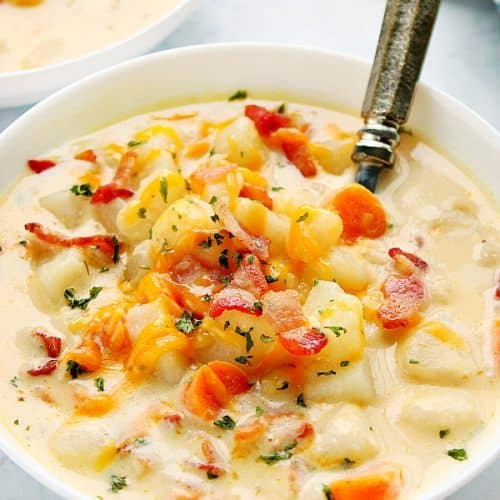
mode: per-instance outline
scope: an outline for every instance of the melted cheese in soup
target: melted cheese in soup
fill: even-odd
[[[181,0],[142,0],[138,2],[133,0],[0,0],[0,73],[31,69],[75,58],[117,42],[146,27],[179,4]]]
[[[460,476],[462,468],[498,439],[499,289],[494,277],[500,258],[498,213],[486,195],[456,167],[416,137],[403,135],[397,167],[384,176],[376,196],[353,183],[354,168],[349,159],[359,121],[341,113],[305,105],[236,99],[232,101],[191,105],[136,117],[74,141],[29,162],[30,171],[7,193],[0,207],[0,272],[3,348],[0,353],[1,411],[5,426],[56,476],[91,496],[172,499],[336,498],[406,499],[419,497],[442,478]]]

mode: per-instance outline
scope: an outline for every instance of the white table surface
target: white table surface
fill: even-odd
[[[284,42],[311,45],[371,59],[374,53],[385,2],[381,0],[202,0],[199,9],[171,36],[157,48],[162,49],[193,44],[232,41],[255,41]],[[443,0],[422,78],[423,80],[461,100],[500,130],[500,18],[490,0]],[[33,499],[42,500],[55,500],[59,498],[32,479],[0,452],[0,499],[7,500]],[[500,464],[500,460],[450,499],[455,500],[500,500]],[[0,131],[22,113],[26,108],[0,109]]]

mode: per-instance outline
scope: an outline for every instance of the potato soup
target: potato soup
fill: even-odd
[[[410,133],[403,134],[396,168],[384,174],[376,196],[353,181],[355,170],[350,158],[360,121],[347,115],[314,106],[249,99],[242,89],[225,101],[185,106],[137,116],[27,160],[27,172],[4,197],[0,207],[0,271],[3,348],[0,354],[1,412],[5,425],[51,473],[93,498],[212,499],[393,500],[419,498],[443,477],[457,476],[498,427],[500,343],[499,217],[493,202],[453,164]]]
[[[179,4],[181,0],[4,0],[0,0],[0,73],[31,69],[75,58],[117,42],[148,26]]]

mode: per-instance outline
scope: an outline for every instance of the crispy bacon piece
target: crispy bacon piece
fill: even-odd
[[[295,165],[304,177],[312,177],[318,172],[309,148],[309,141],[306,135],[296,130],[290,129],[280,129],[272,135],[272,140],[280,145],[280,146],[288,160]]]
[[[227,287],[216,294],[213,299],[209,312],[209,315],[214,318],[218,317],[223,314],[224,311],[235,310],[248,314],[259,316],[262,314],[262,310],[259,306],[255,296],[247,291],[231,287]]]
[[[258,257],[262,261],[266,261],[269,257],[269,241],[262,236],[252,235],[243,229],[225,204],[218,202],[216,211],[225,229],[231,233],[246,249]]]
[[[386,299],[377,312],[377,315],[383,327],[389,329],[405,328],[414,325],[418,320],[418,312],[424,301],[425,295],[425,291],[423,283],[420,278],[414,275],[402,276],[391,274],[386,280],[383,286],[382,290]]]
[[[320,330],[303,326],[296,329],[286,331],[279,335],[278,334],[278,339],[281,344],[290,354],[298,356],[306,356],[319,353],[328,343],[327,337]]]
[[[428,268],[428,264],[424,260],[417,256],[411,253],[404,251],[400,248],[396,247],[392,247],[394,248],[389,249],[388,253],[391,258],[396,262],[402,256],[407,259],[419,269],[424,271]]]
[[[91,198],[91,204],[107,204],[114,200],[118,198],[125,199],[132,197],[134,193],[130,190],[126,188],[119,187],[116,183],[112,182],[99,187],[96,191]]]
[[[298,292],[291,289],[277,292],[271,291],[265,294],[262,299],[263,309],[263,314],[268,321],[272,324],[275,330],[278,335],[288,331],[305,326],[305,317],[302,309]]]
[[[132,176],[137,160],[137,155],[134,151],[129,151],[122,156],[122,157],[112,181],[109,183],[99,187],[91,198],[91,204],[107,204],[117,198],[127,199],[134,195],[131,189]]]
[[[35,330],[34,335],[40,339],[44,346],[46,350],[48,357],[53,358],[57,358],[60,354],[62,345],[62,341],[60,337],[52,336],[48,335],[43,331],[39,330]]]
[[[98,235],[70,238],[64,238],[54,233],[52,233],[38,223],[25,223],[25,229],[36,236],[40,240],[49,244],[67,248],[72,247],[79,247],[84,248],[93,246],[96,247],[113,261],[117,260],[119,252],[123,250],[122,246],[114,236],[106,235]]]
[[[500,299],[500,285],[499,283],[496,287],[495,292],[495,297],[496,299]]]
[[[96,162],[97,158],[96,154],[95,153],[92,149],[88,149],[86,150],[81,152],[74,157],[75,159],[89,162],[94,163]]]
[[[263,296],[262,300],[264,317],[274,326],[279,341],[283,348],[292,355],[301,356],[313,355],[318,353],[327,345],[328,339],[323,333],[316,329],[306,327],[306,321],[297,291],[289,289],[277,292],[270,291]]]
[[[261,106],[251,104],[245,106],[245,115],[254,122],[256,128],[260,135],[267,138],[274,132],[281,128],[289,127],[292,126],[292,121],[289,116],[268,110]]]
[[[266,189],[262,187],[253,185],[251,184],[245,183],[241,189],[239,195],[241,197],[250,199],[261,202],[264,206],[271,210],[273,206],[273,201],[270,197]]]
[[[42,376],[51,374],[57,367],[59,362],[55,359],[50,359],[44,364],[36,368],[28,370],[28,374],[32,375],[33,376]]]
[[[259,260],[254,254],[248,254],[243,256],[243,257],[238,268],[232,277],[231,284],[234,287],[245,290],[253,294],[254,296],[259,297],[269,291],[269,286],[267,282]]]
[[[56,163],[50,160],[42,160],[30,159],[32,160],[28,160],[28,165],[29,167],[34,173],[39,174],[48,169],[53,168],[56,164]]]

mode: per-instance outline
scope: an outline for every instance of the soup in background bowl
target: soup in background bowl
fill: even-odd
[[[340,498],[364,495],[373,498],[437,498],[452,491],[498,453],[488,445],[498,437],[498,221],[494,199],[418,134],[432,135],[437,145],[456,140],[454,128],[440,129],[455,113],[469,114],[455,104],[448,117],[431,91],[421,89],[415,103],[416,118],[402,138],[396,169],[386,174],[376,195],[353,183],[354,169],[349,156],[361,122],[344,111],[359,102],[368,69],[364,64],[327,53],[273,46],[229,46],[186,49],[144,58],[82,82],[39,105],[1,135],[0,148],[10,166],[29,167],[4,196],[0,209],[2,289],[10,291],[1,306],[7,332],[0,375],[9,389],[2,400],[3,448],[33,475],[61,493],[106,497],[119,491],[128,498],[228,497],[243,498]],[[495,155],[494,132],[472,115],[468,122],[478,135],[467,137],[488,177],[488,155]],[[197,90],[206,67],[230,66],[234,75],[222,84],[217,75],[204,80],[203,89]],[[359,88],[321,84],[313,75],[320,70],[334,81],[359,82]],[[147,72],[158,74],[148,93],[137,92]],[[240,61],[257,58],[267,82]],[[473,165],[475,157],[463,142],[462,163]],[[72,114],[64,110],[67,103],[78,103]],[[278,71],[272,61],[287,60]],[[174,81],[165,67],[176,69]]]

